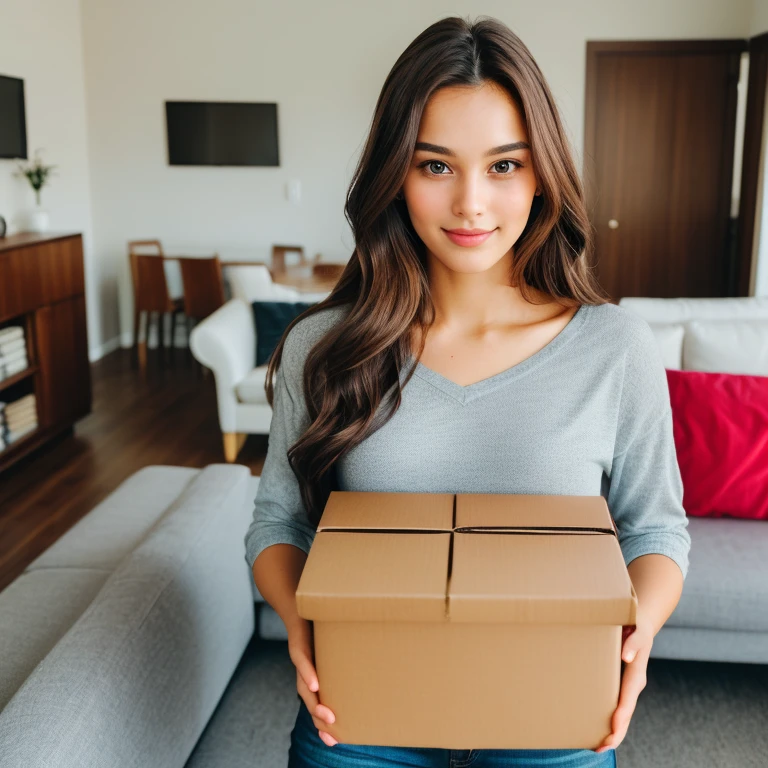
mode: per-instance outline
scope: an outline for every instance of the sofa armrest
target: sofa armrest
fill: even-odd
[[[248,469],[244,466],[213,464],[200,471],[135,550],[123,560],[85,611],[30,675],[0,715],[0,753],[4,767],[55,765],[59,768],[110,765],[153,765],[183,768],[231,678],[254,631],[255,616],[250,573],[243,557],[243,540],[251,515]]]
[[[237,432],[235,411],[238,403],[235,388],[255,367],[256,345],[256,333],[252,307],[242,299],[232,299],[194,327],[190,336],[190,348],[195,358],[213,371],[215,380],[220,428],[224,432]]]

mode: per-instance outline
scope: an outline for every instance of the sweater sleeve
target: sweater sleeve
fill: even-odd
[[[686,579],[691,540],[687,529],[688,519],[682,505],[683,487],[675,447],[669,389],[665,371],[653,333],[645,320],[637,319],[631,323],[624,363],[624,375],[617,422],[617,429],[607,502],[618,529],[619,541],[626,564],[645,554],[658,553],[673,559]]]
[[[308,554],[316,529],[309,523],[301,495],[298,481],[288,461],[287,452],[309,426],[309,418],[303,394],[302,381],[305,345],[301,342],[301,324],[296,324],[285,341],[281,363],[276,372],[272,419],[270,427],[267,452],[254,503],[253,519],[245,535],[245,558],[251,570],[258,555],[269,546],[280,543],[292,544]]]

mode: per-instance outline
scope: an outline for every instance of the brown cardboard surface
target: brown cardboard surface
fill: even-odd
[[[546,749],[595,748],[610,732],[610,719],[619,698],[621,625],[634,623],[637,599],[627,572],[607,505],[603,497],[335,492],[329,498],[295,596],[300,616],[313,622],[320,701],[334,710],[337,720],[326,729],[342,743],[454,748],[531,748]]]

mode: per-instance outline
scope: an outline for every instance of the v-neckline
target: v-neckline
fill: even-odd
[[[529,357],[510,367],[496,374],[468,385],[460,385],[416,360],[414,375],[436,387],[462,404],[465,405],[507,384],[534,369],[549,359],[567,344],[581,329],[587,317],[587,309],[590,305],[582,304],[563,329],[547,344]],[[414,356],[411,352],[406,361],[403,373],[407,373],[413,365]]]

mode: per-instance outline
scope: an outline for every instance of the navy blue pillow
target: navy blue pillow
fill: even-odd
[[[285,330],[294,318],[316,303],[268,301],[256,301],[252,302],[257,340],[256,349],[256,366],[266,364],[269,360]]]

